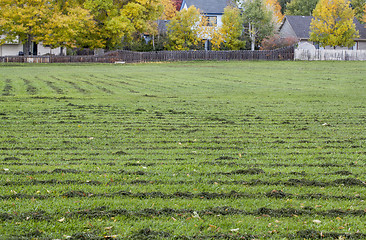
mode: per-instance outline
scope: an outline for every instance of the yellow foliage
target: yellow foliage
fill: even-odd
[[[279,0],[266,0],[266,6],[273,12],[274,22],[277,23],[281,23],[284,17],[284,16],[281,11],[281,6],[278,1]]]
[[[163,16],[162,14],[162,19],[166,20],[170,20],[171,19],[175,16],[177,11],[176,12],[176,7],[172,0],[161,0],[161,2],[164,7]]]
[[[205,17],[201,17],[199,9],[196,9],[193,5],[187,9],[184,9],[176,14],[170,22],[168,26],[168,36],[170,40],[171,44],[166,47],[170,50],[188,50],[197,48],[202,42],[201,37],[205,35],[205,31],[208,31],[205,27],[207,19]]]
[[[334,47],[339,46],[350,47],[354,45],[354,40],[352,39],[359,37],[358,31],[356,31],[355,25],[353,21],[354,17],[354,11],[350,8],[349,3],[344,0],[320,0],[313,12],[314,19],[312,20],[310,28],[311,30],[310,36],[310,40],[319,42],[321,46],[332,46]]]
[[[212,42],[213,50],[220,50],[221,48],[233,50],[238,50],[244,47],[245,42],[239,39],[241,37],[243,28],[243,20],[240,15],[240,10],[231,6],[225,7],[224,13],[222,17],[222,26],[218,30],[214,32],[211,42]]]

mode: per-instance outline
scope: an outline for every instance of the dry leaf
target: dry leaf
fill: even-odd
[[[313,220],[314,223],[319,224],[322,222],[319,220]]]
[[[235,228],[237,229],[230,229],[230,231],[234,232],[238,232],[239,230],[239,228]]]
[[[65,218],[62,218],[56,221],[62,222],[65,221]]]

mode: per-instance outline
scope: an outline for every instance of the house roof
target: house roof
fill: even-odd
[[[201,10],[203,13],[208,14],[223,14],[224,10],[225,7],[229,5],[230,1],[231,0],[183,0],[182,7],[181,5],[181,10],[186,6],[188,8],[193,5],[197,8]]]
[[[314,18],[311,16],[285,16],[285,18],[281,27],[282,27],[286,20],[290,24],[298,39],[309,39],[310,26],[311,20]],[[362,24],[355,18],[354,21],[356,28],[359,32],[360,37],[356,39],[359,39],[366,40],[366,29],[365,27],[366,25]]]

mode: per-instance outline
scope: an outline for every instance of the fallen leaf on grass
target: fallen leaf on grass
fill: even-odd
[[[103,229],[108,230],[110,230],[114,227],[112,226],[108,226],[110,227],[106,227]]]
[[[113,235],[109,236],[104,236],[105,239],[115,239],[119,236],[117,235]]]
[[[314,223],[319,224],[322,222],[319,220],[313,220]]]
[[[65,218],[62,218],[56,221],[61,222],[65,221]]]
[[[237,229],[230,229],[231,232],[238,232],[239,230],[239,228],[235,228]]]

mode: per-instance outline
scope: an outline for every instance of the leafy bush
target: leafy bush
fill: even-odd
[[[261,50],[271,50],[286,47],[291,46],[297,43],[298,41],[298,39],[294,37],[291,37],[281,38],[280,35],[274,35],[272,36],[264,39],[261,44]]]

